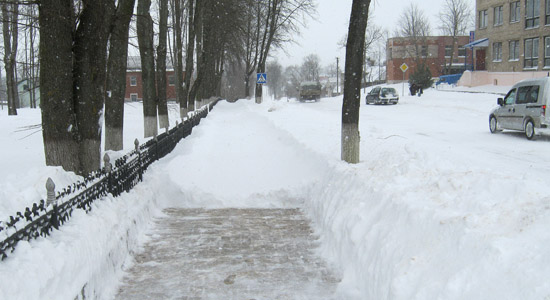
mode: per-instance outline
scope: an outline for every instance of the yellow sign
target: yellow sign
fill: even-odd
[[[400,67],[400,68],[404,74],[408,69],[408,65],[405,63],[403,63]]]

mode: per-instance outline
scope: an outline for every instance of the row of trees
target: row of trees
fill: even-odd
[[[1,45],[3,56],[4,69],[6,76],[2,92],[8,104],[8,115],[17,115],[17,110],[22,104],[19,100],[19,95],[17,86],[19,77],[27,79],[26,86],[30,93],[30,107],[36,107],[36,94],[32,92],[37,84],[35,80],[38,72],[38,52],[36,22],[37,24],[37,8],[31,5],[19,6],[26,1],[0,1],[3,43]]]
[[[165,128],[169,125],[166,98],[166,64],[169,59],[175,68],[176,95],[182,119],[195,109],[195,102],[223,95],[222,84],[232,80],[238,83],[239,96],[250,96],[252,89],[250,79],[255,72],[266,72],[266,64],[270,51],[290,40],[305,19],[314,13],[315,7],[312,0],[158,0],[46,0],[36,1],[2,0],[5,63],[7,74],[15,74],[13,61],[17,54],[17,25],[22,23],[18,16],[21,7],[34,9],[33,35],[30,44],[40,51],[39,77],[44,147],[47,165],[61,166],[66,170],[84,174],[99,168],[101,155],[102,117],[105,121],[106,150],[122,150],[124,103],[128,46],[135,31],[141,60],[143,90],[145,137],[156,136],[158,128]],[[19,97],[12,93],[18,89],[8,79],[8,98],[10,103]],[[255,86],[256,101],[261,102],[261,86]],[[243,66],[236,71],[225,72],[231,66]],[[10,108],[15,115],[17,106],[14,101]],[[38,32],[39,47],[33,46]]]

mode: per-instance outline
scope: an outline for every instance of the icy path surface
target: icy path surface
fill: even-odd
[[[233,299],[237,300],[286,299],[331,299],[339,280],[314,252],[318,244],[308,221],[298,209],[228,209],[197,209],[173,208],[165,210],[166,217],[157,220],[155,225],[149,234],[150,239],[144,246],[144,252],[136,254],[136,263],[128,272],[115,299]]]

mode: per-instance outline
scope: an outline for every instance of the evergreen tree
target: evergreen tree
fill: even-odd
[[[409,85],[415,84],[420,86],[424,89],[431,87],[433,83],[432,75],[429,69],[426,65],[422,63],[417,66],[414,71],[411,75],[409,79]]]

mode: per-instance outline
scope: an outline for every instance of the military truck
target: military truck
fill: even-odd
[[[309,81],[307,82],[303,82],[300,84],[299,95],[299,100],[302,102],[308,100],[312,100],[319,101],[321,97],[321,90],[322,88],[320,83],[318,82],[313,81]]]

